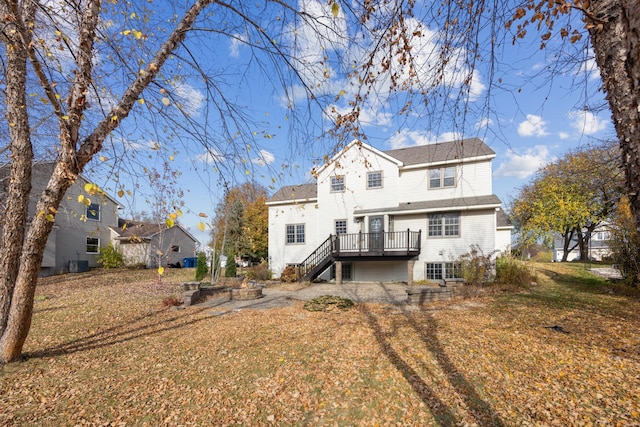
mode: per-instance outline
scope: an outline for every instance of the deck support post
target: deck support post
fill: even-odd
[[[408,260],[407,263],[407,284],[409,285],[413,285],[414,277],[414,270],[415,260]]]
[[[342,285],[342,261],[335,261],[335,277],[336,285]]]

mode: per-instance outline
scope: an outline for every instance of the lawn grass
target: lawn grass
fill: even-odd
[[[171,270],[161,284],[156,283],[153,271],[100,271],[43,279],[38,287],[32,330],[25,347],[26,361],[0,367],[0,425],[35,426],[106,425],[154,426],[223,425],[314,425],[477,425],[481,426],[546,425],[640,425],[640,302],[638,295],[586,273],[580,264],[533,264],[539,284],[522,292],[496,292],[489,296],[438,304],[423,310],[362,303],[347,311],[309,312],[298,302],[290,307],[261,311],[248,309],[219,316],[212,310],[195,306],[180,311],[162,307],[162,299],[181,295],[180,281],[192,279],[193,269]],[[557,325],[567,334],[549,328]]]

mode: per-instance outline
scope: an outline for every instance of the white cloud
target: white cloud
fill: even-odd
[[[570,138],[570,134],[567,132],[559,132],[558,134],[559,138],[564,140]]]
[[[176,102],[181,110],[186,114],[190,116],[197,115],[204,102],[205,98],[203,94],[192,86],[186,83],[181,83],[173,87],[173,95],[177,98]]]
[[[219,163],[225,160],[225,156],[218,151],[214,148],[210,148],[207,152],[196,155],[195,160],[199,162],[210,164]]]
[[[274,162],[275,160],[275,156],[270,152],[266,150],[263,149],[259,151],[259,154],[257,158],[252,159],[252,163],[262,166],[268,165]]]
[[[600,119],[596,115],[589,111],[579,110],[573,110],[568,115],[571,127],[577,130],[580,135],[592,135],[607,128],[609,121]]]
[[[548,133],[546,130],[546,122],[539,116],[531,114],[528,114],[525,121],[521,122],[518,126],[518,134],[524,137],[528,137],[532,136],[541,137],[548,135]]]
[[[374,108],[373,109],[370,105],[360,110],[359,115],[359,120],[362,126],[387,126],[391,125],[393,115]],[[326,110],[325,114],[330,117],[336,119],[338,114],[343,115],[350,113],[352,110],[347,107],[343,108],[337,105],[330,105]]]
[[[493,120],[489,118],[482,118],[474,125],[476,129],[482,129],[490,126],[493,125]]]
[[[230,56],[234,58],[238,58],[240,56],[240,52],[239,50],[242,45],[243,45],[246,38],[244,35],[238,33],[233,35],[230,42],[229,51]]]
[[[577,74],[586,74],[589,80],[595,80],[601,78],[600,72],[595,59],[595,56],[592,49],[588,49],[587,55],[587,59],[584,60],[580,65],[578,69]]]
[[[550,156],[547,146],[542,145],[538,145],[533,148],[527,149],[524,154],[520,154],[510,151],[506,154],[507,160],[499,165],[494,174],[494,178],[509,177],[515,177],[519,179],[524,179],[534,174],[541,167],[553,160]]]

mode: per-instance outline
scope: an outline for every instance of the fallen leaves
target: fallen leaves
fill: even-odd
[[[195,306],[181,311],[162,307],[162,299],[181,296],[180,281],[191,280],[192,269],[167,269],[162,283],[155,282],[155,271],[95,272],[43,279],[38,290],[32,332],[26,345],[27,361],[4,366],[0,372],[0,424],[7,425],[367,425],[590,425],[639,425],[640,367],[639,347],[640,303],[635,299],[611,295],[584,295],[548,281],[527,293],[437,305],[423,310],[360,303],[349,311],[308,312],[301,303],[281,309],[245,310],[216,317],[211,309]],[[548,299],[562,291],[573,301],[570,308]],[[560,325],[572,333],[563,335],[543,326]]]

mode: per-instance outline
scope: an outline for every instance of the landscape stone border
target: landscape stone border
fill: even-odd
[[[204,298],[209,299],[215,299],[221,302],[233,300],[250,300],[262,298],[263,296],[261,287],[237,288],[222,286],[202,286],[200,282],[183,282],[184,294],[184,307],[194,305]]]

